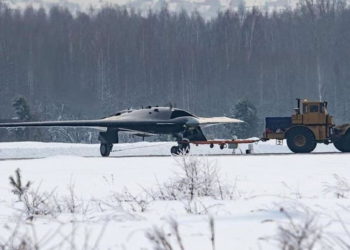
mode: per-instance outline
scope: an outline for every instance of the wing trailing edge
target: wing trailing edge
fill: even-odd
[[[207,126],[223,124],[238,123],[243,123],[244,121],[237,119],[226,117],[214,117],[208,118],[202,117],[198,117],[199,125],[203,126]]]

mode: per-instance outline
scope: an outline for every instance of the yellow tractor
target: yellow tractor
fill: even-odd
[[[294,109],[295,113],[290,117],[266,117],[266,126],[263,138],[263,140],[275,139],[281,141],[285,139],[287,140],[287,144],[290,150],[296,153],[308,153],[313,151],[318,143],[322,143],[326,144],[333,143],[338,150],[342,152],[350,152],[350,124],[346,124],[339,126],[335,125],[332,116],[328,114],[327,107],[327,102],[320,102],[297,99],[297,108]]]

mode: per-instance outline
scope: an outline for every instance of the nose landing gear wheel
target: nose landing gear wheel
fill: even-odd
[[[108,144],[102,143],[100,146],[100,150],[101,156],[106,157],[108,157],[109,156],[111,151],[113,147],[113,144]]]

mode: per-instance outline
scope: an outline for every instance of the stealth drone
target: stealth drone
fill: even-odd
[[[0,123],[0,127],[8,128],[12,127],[87,127],[95,128],[102,130],[99,134],[100,148],[100,152],[103,157],[109,156],[114,144],[118,142],[118,132],[123,131],[129,132],[139,136],[147,136],[159,134],[169,134],[175,137],[178,145],[171,148],[171,153],[176,155],[182,152],[188,153],[190,148],[190,143],[196,142],[201,145],[201,142],[208,142],[202,131],[202,127],[218,124],[237,123],[243,122],[241,120],[225,117],[217,117],[205,118],[196,116],[184,110],[168,107],[152,107],[150,106],[146,108],[123,110],[111,116],[102,119],[92,120],[55,121],[22,122]]]

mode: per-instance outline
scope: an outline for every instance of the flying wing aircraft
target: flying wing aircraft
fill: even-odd
[[[118,142],[118,131],[124,131],[134,133],[135,135],[144,136],[160,134],[169,134],[175,136],[178,146],[171,147],[171,153],[176,155],[182,152],[189,152],[190,142],[206,142],[207,140],[202,131],[201,127],[209,126],[217,124],[238,123],[242,122],[241,120],[225,117],[214,117],[208,118],[198,117],[184,110],[168,107],[153,107],[149,106],[148,108],[124,110],[119,112],[114,115],[102,119],[92,120],[54,121],[25,122],[5,123],[0,123],[0,128],[21,127],[90,127],[104,130],[99,132],[100,150],[101,155],[105,157],[109,156],[114,144]]]

